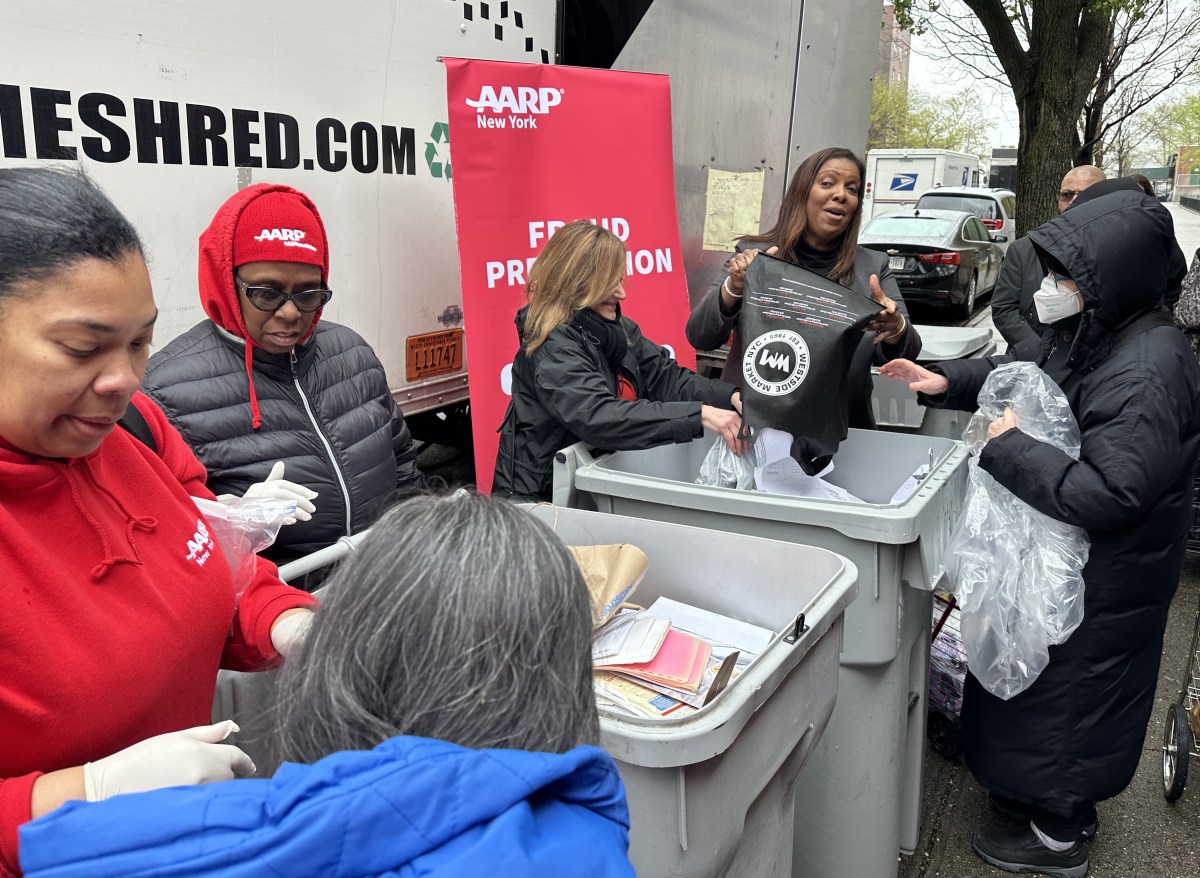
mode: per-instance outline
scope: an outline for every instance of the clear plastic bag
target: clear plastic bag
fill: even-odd
[[[1049,662],[1048,646],[1063,643],[1082,621],[1084,588],[1082,573],[1091,546],[1086,531],[1043,515],[1015,496],[979,467],[976,458],[986,442],[987,427],[1009,407],[1016,413],[1020,431],[1056,447],[1078,461],[1080,450],[1079,427],[1062,391],[1033,363],[1010,363],[993,370],[979,394],[979,409],[965,428],[963,438],[975,454],[969,462],[969,485],[963,514],[947,546],[949,589],[956,595],[961,611],[961,630],[970,672],[993,694],[1006,700],[1029,687]]]
[[[705,456],[698,475],[695,480],[696,484],[714,487],[735,488],[739,490],[755,490],[754,470],[756,465],[754,453],[751,444],[747,443],[742,455],[734,455],[723,438],[718,438]]]
[[[276,499],[234,497],[224,502],[193,497],[194,502],[212,530],[211,536],[219,546],[230,567],[238,599],[254,578],[255,555],[273,544],[286,519],[295,517],[296,502]]]

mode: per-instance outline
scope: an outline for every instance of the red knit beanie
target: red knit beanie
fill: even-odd
[[[320,221],[297,192],[270,191],[250,202],[238,218],[233,235],[233,267],[255,262],[293,262],[310,264],[325,269],[325,238]]]

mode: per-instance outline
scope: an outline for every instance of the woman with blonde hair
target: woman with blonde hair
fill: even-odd
[[[527,305],[517,312],[516,323],[521,344],[512,367],[512,399],[503,422],[493,490],[498,496],[549,499],[553,458],[557,451],[580,440],[604,450],[639,449],[700,438],[706,429],[721,435],[735,452],[740,452],[740,394],[731,384],[705,378],[675,363],[669,352],[644,337],[636,323],[620,313],[625,297],[626,250],[614,234],[583,219],[563,226],[551,238],[533,266],[526,290]]]

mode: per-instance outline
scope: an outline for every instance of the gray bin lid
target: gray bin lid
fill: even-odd
[[[922,348],[917,357],[918,362],[933,362],[965,358],[984,347],[992,339],[992,331],[990,327],[950,327],[926,325],[916,325],[922,341]]]

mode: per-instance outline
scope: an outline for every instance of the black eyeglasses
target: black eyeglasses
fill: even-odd
[[[287,302],[291,301],[301,313],[313,313],[324,307],[330,300],[333,294],[332,290],[319,288],[291,293],[286,293],[267,286],[251,286],[235,275],[235,282],[255,308],[268,312],[276,312]]]

